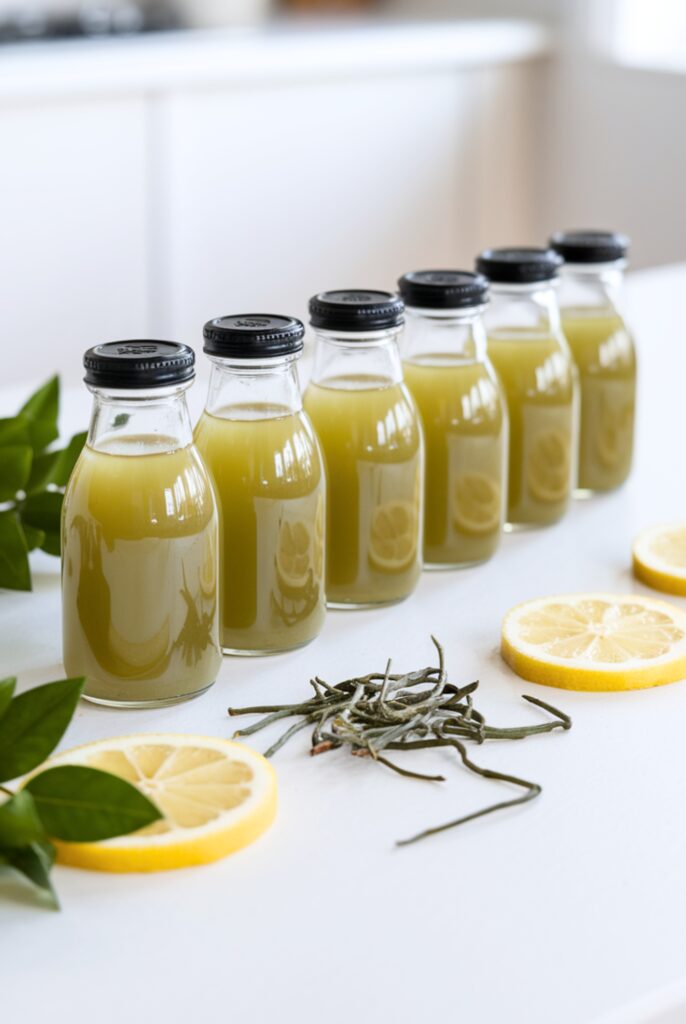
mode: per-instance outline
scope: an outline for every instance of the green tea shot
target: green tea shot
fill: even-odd
[[[493,555],[500,543],[506,500],[508,423],[505,399],[487,352],[482,314],[488,302],[488,282],[483,276],[464,271],[424,271],[407,273],[397,282],[406,307],[406,323],[401,345],[405,380],[420,412],[424,432],[426,455],[424,518],[424,567],[430,570],[465,567],[485,561]]]
[[[560,299],[562,328],[579,372],[581,405],[577,497],[588,497],[595,493],[609,491],[621,486],[630,474],[633,458],[637,366],[634,342],[621,310],[621,287],[629,249],[629,239],[621,234],[599,231],[560,232],[551,238],[550,245],[566,260],[561,275]]]
[[[310,300],[310,315],[316,338],[313,375],[304,397],[305,408],[312,420],[322,446],[329,484],[327,535],[327,600],[334,607],[368,607],[401,601],[413,591],[420,577],[423,495],[423,441],[418,411],[404,380],[397,339],[403,320],[403,301],[387,292],[353,290],[321,293]]]
[[[563,517],[568,508],[575,480],[578,436],[578,390],[577,371],[561,328],[555,289],[562,260],[554,251],[541,249],[497,249],[484,251],[477,260],[477,270],[489,278],[491,301],[485,315],[489,356],[505,394],[509,417],[509,474],[506,530],[552,525]]]
[[[63,663],[69,676],[85,676],[84,696],[92,701],[113,706],[141,707],[171,704],[202,692],[214,682],[222,660],[219,643],[219,516],[211,479],[194,445],[185,394],[194,376],[194,354],[188,346],[165,342],[132,341],[107,343],[89,350],[84,357],[86,383],[94,399],[88,439],[67,485],[62,516]]]
[[[326,481],[319,444],[308,415],[303,409],[296,365],[303,348],[304,327],[298,319],[274,315],[232,315],[211,320],[204,327],[204,350],[213,365],[206,407],[195,430],[196,443],[214,479],[222,515],[223,572],[222,577],[222,646],[225,653],[240,655],[270,654],[301,647],[317,637],[325,618],[325,584]]]

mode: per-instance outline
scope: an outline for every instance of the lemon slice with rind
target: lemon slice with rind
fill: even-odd
[[[454,523],[458,530],[471,535],[479,535],[491,533],[499,529],[501,512],[501,493],[498,481],[482,473],[466,473],[456,479],[453,509]]]
[[[686,678],[686,612],[667,603],[650,597],[590,594],[543,598],[518,605],[506,615],[503,625],[501,643],[502,656],[518,675],[533,682],[569,689],[606,691],[629,690],[666,684]]]
[[[311,532],[307,523],[299,521],[281,523],[277,554],[277,565],[282,578],[287,585],[297,588],[306,585],[312,562],[312,553]]]
[[[633,403],[627,403],[618,408],[606,405],[601,405],[600,418],[596,440],[596,451],[601,464],[610,470],[615,469],[627,455],[631,447],[634,420]]]
[[[410,502],[395,500],[379,506],[375,509],[372,521],[370,539],[369,558],[375,568],[385,572],[399,572],[408,569],[417,555],[417,516],[416,507]]]
[[[58,862],[82,868],[114,872],[147,872],[205,864],[221,858],[253,842],[269,827],[275,818],[277,803],[276,773],[267,760],[246,746],[219,738],[174,734],[140,734],[94,742],[75,748],[50,759],[49,766],[68,764],[85,765],[104,770],[125,778],[156,803],[165,818],[133,834],[95,843],[55,842]]]
[[[660,525],[649,528],[641,532],[636,539],[633,548],[633,573],[643,582],[654,589],[686,597],[686,523],[680,524]]]
[[[532,451],[528,461],[527,478],[530,492],[537,501],[545,503],[557,503],[562,501],[568,496],[570,489],[570,443],[566,434],[556,428],[540,432],[535,438]]]

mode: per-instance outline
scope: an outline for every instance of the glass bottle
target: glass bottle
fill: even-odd
[[[397,338],[403,322],[403,301],[387,292],[367,291],[336,291],[321,293],[310,300],[309,310],[316,337],[313,376],[303,399],[322,444],[328,473],[329,491],[327,542],[327,598],[332,607],[364,607],[392,603],[406,598],[416,586],[421,570],[423,483],[423,446],[418,411],[403,381]]]
[[[542,249],[497,249],[484,251],[477,259],[477,270],[489,278],[491,301],[485,315],[489,355],[506,395],[509,420],[509,452],[507,530],[548,525],[557,522],[567,510],[575,478],[577,455],[577,422],[578,386],[576,370],[561,328],[555,289],[562,260],[554,251]]]
[[[405,380],[419,408],[423,424],[426,454],[424,521],[424,566],[429,569],[469,566],[490,558],[499,544],[504,518],[507,464],[507,415],[504,397],[486,351],[486,336],[482,315],[488,301],[488,281],[481,275],[459,271],[429,271],[406,273],[397,283],[407,311],[402,343]]]
[[[308,416],[303,411],[296,364],[303,347],[304,325],[291,317],[267,315],[234,315],[211,320],[204,327],[204,350],[213,364],[206,406],[195,432],[197,446],[207,463],[216,484],[223,520],[222,643],[225,653],[244,655],[270,654],[299,647],[313,640],[321,630],[325,619],[325,478],[319,445]]]
[[[577,496],[584,497],[621,486],[630,473],[633,453],[636,383],[636,356],[633,340],[618,306],[619,295],[630,241],[624,235],[598,231],[558,232],[549,243],[565,261],[561,276],[560,300],[562,327],[578,369],[580,381],[580,433]]]
[[[218,581],[219,567],[218,511],[210,478],[193,442],[185,394],[194,376],[194,352],[187,346],[155,340],[105,343],[85,352],[86,383],[94,398],[88,438],[67,486],[62,513],[62,571],[63,659],[67,675],[86,677],[84,695],[96,703],[126,707],[163,706],[197,695],[213,684],[220,666]]]

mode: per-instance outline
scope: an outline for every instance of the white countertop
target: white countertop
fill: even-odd
[[[569,693],[526,684],[510,672],[497,655],[500,621],[510,605],[535,596],[584,590],[643,591],[629,573],[630,541],[640,527],[686,514],[686,486],[683,467],[683,404],[686,352],[681,335],[686,266],[636,274],[629,281],[629,311],[641,352],[637,469],[626,488],[611,496],[576,504],[564,522],[548,530],[506,537],[492,562],[470,571],[424,575],[415,595],[402,605],[372,612],[330,613],[322,636],[311,646],[285,657],[225,660],[217,686],[195,701],[165,710],[119,712],[82,704],[62,746],[133,731],[187,731],[229,736],[236,722],[226,716],[227,705],[300,699],[314,672],[332,680],[384,666],[387,656],[408,670],[431,662],[430,631],[443,640],[452,681],[482,680],[477,703],[496,723],[538,720],[518,695],[532,692],[572,714],[574,729],[512,744],[492,744],[473,752],[482,763],[540,781],[544,794],[532,804],[481,820],[406,849],[394,849],[392,840],[490,801],[508,790],[475,778],[443,757],[427,755],[426,765],[442,762],[450,781],[443,787],[402,779],[378,766],[334,752],[312,761],[304,733],[274,757],[280,781],[280,813],[274,828],[253,846],[213,866],[154,875],[110,876],[63,868],[54,871],[64,910],[59,915],[39,909],[16,888],[0,887],[3,1020],[31,1022],[48,1015],[53,1023],[233,1020],[246,1024],[298,1020],[304,1023],[462,1021],[472,1024],[589,1024],[657,1021],[684,1021],[686,889],[686,683],[622,695]],[[0,638],[4,673],[18,671],[22,687],[61,676],[58,564],[40,555],[34,559],[35,594],[0,594]],[[87,402],[85,394],[67,410],[71,426],[85,420]],[[16,391],[0,393],[0,416],[14,411]],[[268,734],[257,734],[255,748],[265,749]]]
[[[224,84],[243,84],[395,72],[405,70],[435,70],[445,67],[471,67],[531,59],[551,50],[551,32],[535,22],[512,20],[446,22],[342,22],[329,25],[275,25],[255,28],[151,34],[128,38],[35,43],[0,47],[0,101],[32,100],[74,95],[92,97],[103,93],[203,88]]]

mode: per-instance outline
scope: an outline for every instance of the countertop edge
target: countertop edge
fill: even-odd
[[[552,52],[553,32],[539,23],[524,20],[456,21],[340,24],[323,27],[282,26],[159,34],[119,39],[20,44],[0,50],[0,102],[50,100],[70,95],[90,99],[102,93],[155,93],[221,86],[254,85],[365,74],[377,75],[411,71],[482,67],[535,59]]]

